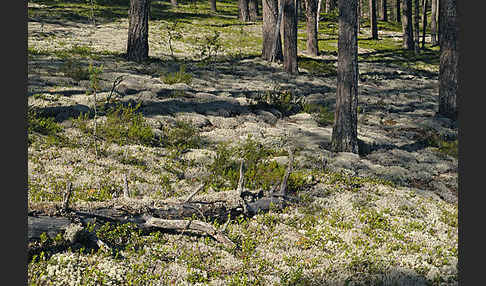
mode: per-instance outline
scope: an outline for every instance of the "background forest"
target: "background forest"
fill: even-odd
[[[32,285],[458,285],[458,207],[458,138],[456,97],[457,79],[457,29],[454,0],[302,0],[224,0],[220,1],[174,0],[169,1],[141,0],[28,0],[28,283]]]

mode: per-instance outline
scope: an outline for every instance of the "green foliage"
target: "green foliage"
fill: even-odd
[[[97,126],[97,136],[101,137],[110,143],[115,143],[120,145],[135,144],[139,144],[147,146],[152,146],[154,143],[154,134],[151,128],[145,120],[142,114],[136,111],[140,108],[140,103],[133,107],[129,105],[125,107],[121,103],[113,107],[109,108],[106,114],[106,120]],[[76,126],[86,133],[92,133],[92,128],[88,123],[88,116],[85,114],[81,114],[75,121]]]
[[[56,135],[63,130],[62,126],[55,122],[53,117],[47,117],[49,118],[41,117],[37,116],[37,112],[33,109],[30,109],[27,115],[28,133],[37,132],[43,135]]]
[[[303,102],[303,97],[297,97],[293,91],[286,89],[282,88],[278,85],[274,85],[271,89],[266,91],[262,93],[257,93],[256,97],[255,99],[258,105],[269,106],[275,108],[285,115],[289,115],[297,112],[302,109]]]
[[[299,266],[293,268],[289,271],[284,273],[280,278],[280,285],[291,286],[302,286],[311,285],[311,281],[310,281],[305,277],[303,273],[304,267],[303,265],[297,265]]]
[[[166,84],[170,84],[181,83],[190,84],[192,80],[192,75],[186,72],[184,67],[186,66],[182,65],[179,67],[179,71],[172,73],[168,73],[162,76],[162,81]]]
[[[71,59],[67,59],[65,63],[62,65],[60,70],[66,77],[70,77],[76,81],[87,80],[90,78],[90,73],[89,69],[86,68],[80,63]]]
[[[178,24],[180,23],[177,18],[176,20],[168,23],[160,29],[166,35],[165,42],[168,46],[172,57],[174,58],[174,53],[173,42],[182,39],[183,35],[182,34],[182,29],[180,25]]]
[[[313,115],[319,126],[323,127],[331,125],[334,123],[334,113],[328,110],[327,106],[323,106],[318,104],[304,104],[303,108],[303,112],[309,113]]]
[[[201,37],[197,37],[196,40],[197,45],[196,50],[201,60],[206,61],[211,61],[218,53],[222,51],[222,45],[220,36],[221,34],[218,30],[213,30],[211,35],[204,35]]]
[[[164,136],[162,141],[165,145],[171,148],[181,151],[187,149],[200,147],[202,142],[197,129],[189,122],[182,120],[175,120],[175,126],[172,127],[166,126],[163,129]]]
[[[333,63],[333,62],[316,59],[308,58],[299,58],[298,65],[299,63],[299,68],[303,68],[307,70],[311,75],[316,75],[328,77],[335,76],[337,75],[337,69]]]

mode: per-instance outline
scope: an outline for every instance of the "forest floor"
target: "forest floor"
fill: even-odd
[[[336,92],[337,30],[336,15],[323,13],[319,29],[319,57],[305,55],[305,19],[298,21],[299,75],[287,75],[280,64],[264,62],[261,58],[261,21],[243,24],[237,20],[237,2],[217,1],[218,13],[211,13],[207,2],[181,2],[175,9],[168,2],[152,1],[149,34],[150,62],[138,64],[124,60],[128,26],[126,1],[105,1],[95,6],[66,1],[30,1],[28,11],[28,104],[29,108],[28,189],[29,208],[37,204],[61,201],[66,184],[73,182],[73,203],[111,200],[119,196],[127,176],[133,199],[160,200],[186,197],[201,183],[205,184],[203,195],[235,189],[238,177],[238,159],[245,158],[247,187],[267,190],[281,179],[288,161],[288,147],[295,151],[294,172],[290,179],[290,189],[301,201],[284,209],[229,222],[225,234],[242,248],[241,253],[227,249],[207,237],[158,232],[145,236],[127,226],[105,226],[97,235],[118,247],[115,254],[101,251],[71,250],[34,258],[28,266],[29,283],[36,286],[51,282],[55,285],[194,285],[405,285],[457,285],[457,170],[457,123],[437,116],[439,51],[428,44],[418,55],[401,49],[400,25],[379,22],[380,40],[369,40],[369,29],[364,21],[359,38],[359,72],[358,137],[360,141],[360,154],[329,152]]]

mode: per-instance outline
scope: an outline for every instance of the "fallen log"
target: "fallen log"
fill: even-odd
[[[241,215],[251,217],[261,212],[267,212],[271,209],[282,209],[288,204],[291,198],[287,195],[287,181],[292,170],[293,157],[290,151],[288,167],[281,184],[264,197],[262,190],[248,190],[244,188],[243,175],[243,162],[240,167],[240,179],[236,190],[197,195],[203,186],[199,187],[185,199],[183,198],[160,201],[149,199],[134,199],[127,197],[118,198],[105,202],[79,202],[76,206],[68,207],[71,188],[70,184],[66,189],[66,193],[62,203],[40,204],[29,205],[28,224],[28,242],[39,241],[43,233],[53,239],[60,234],[67,240],[73,243],[79,243],[78,239],[72,239],[77,236],[72,234],[70,239],[66,239],[66,232],[74,226],[85,228],[88,224],[101,225],[107,222],[121,224],[131,223],[141,230],[149,231],[156,230],[183,232],[190,232],[203,235],[207,235],[229,248],[238,247],[224,233],[229,221]],[[88,239],[97,245],[109,248],[106,244],[91,233]],[[220,231],[207,221],[217,221],[220,225],[225,224]]]

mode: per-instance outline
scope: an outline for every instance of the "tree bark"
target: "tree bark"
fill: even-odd
[[[404,0],[402,5],[403,9],[402,18],[403,40],[403,48],[409,50],[414,50],[414,40],[413,36],[412,17],[412,0]]]
[[[451,119],[456,120],[458,114],[456,102],[458,82],[458,66],[460,53],[459,52],[459,38],[457,37],[459,30],[459,24],[456,17],[456,0],[440,0],[440,29],[441,33],[440,40],[440,48],[441,52],[440,59],[440,64],[439,79],[440,83],[439,90],[439,105],[438,114]]]
[[[263,26],[262,30],[263,38],[262,57],[267,61],[274,62],[281,62],[283,59],[282,45],[280,31],[280,26],[277,27],[278,18],[279,12],[279,4],[278,0],[262,0],[263,12]]]
[[[336,101],[335,120],[332,131],[331,146],[333,152],[347,152],[358,153],[357,128],[358,79],[357,36],[357,0],[340,0],[338,9],[339,11],[339,27],[338,50],[337,87]]]
[[[128,37],[127,46],[127,59],[131,61],[142,62],[148,59],[149,48],[148,41],[148,20],[150,4],[150,0],[130,0],[129,19]]]
[[[372,37],[372,39],[377,40],[378,38],[377,18],[376,13],[376,0],[371,0],[369,1],[370,9],[369,8],[370,16],[370,25]]]
[[[250,21],[249,10],[249,0],[238,0],[239,19],[241,21],[246,22]]]
[[[318,56],[318,45],[317,22],[317,5],[319,0],[306,0],[306,6],[305,4],[306,12],[306,17],[307,21],[306,25],[307,31],[307,37],[306,48],[307,54],[314,56]]]
[[[381,15],[382,17],[382,21],[388,21],[388,15],[387,0],[382,0],[382,6],[381,4],[382,11]]]
[[[248,7],[249,5],[249,20],[253,22],[257,20],[258,14],[258,5],[257,0],[249,0]]]
[[[298,73],[297,54],[297,23],[296,4],[296,0],[281,0],[284,1],[283,16],[283,34],[284,40],[283,61],[284,69],[287,73],[292,74]]]
[[[438,9],[437,11],[438,6],[438,4],[437,6],[439,0],[431,0],[431,44],[432,46],[436,46],[438,44],[437,33],[437,19]]]
[[[423,0],[423,5],[422,12],[423,10],[422,17],[422,24],[423,28],[422,35],[422,49],[426,48],[425,47],[425,41],[427,26],[427,10],[428,2],[427,0]]]
[[[357,32],[358,34],[362,32],[360,32],[361,24],[361,20],[362,14],[361,16],[362,10],[362,0],[358,0],[357,7]]]
[[[396,13],[396,22],[400,23],[401,21],[401,0],[396,0],[396,5],[395,9]]]
[[[415,52],[419,52],[420,33],[420,25],[419,27],[420,19],[420,1],[418,0],[414,0],[414,44],[414,48]]]
[[[173,7],[177,7],[178,5],[178,1],[176,0],[170,0],[171,4]]]
[[[210,8],[211,11],[213,12],[217,12],[216,4],[216,0],[209,0]]]

